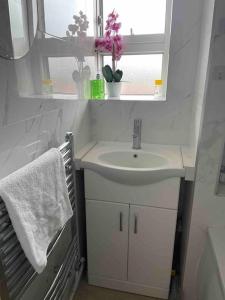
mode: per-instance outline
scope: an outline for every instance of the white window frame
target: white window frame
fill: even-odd
[[[162,34],[154,34],[132,35],[127,35],[123,36],[126,45],[126,49],[123,54],[126,55],[131,55],[154,54],[163,54],[162,67],[162,78],[163,82],[162,95],[162,100],[166,99],[167,86],[168,76],[169,56],[170,42],[171,31],[172,15],[172,10],[173,0],[166,0],[165,32]],[[103,0],[95,0],[95,15],[96,25],[95,32],[97,36],[101,37],[103,34],[103,26],[104,28],[103,19]],[[102,58],[97,60],[102,64],[103,62],[103,56],[110,55],[107,53],[102,53],[98,55]],[[111,0],[104,0],[109,1]]]
[[[163,81],[162,98],[157,100],[166,100],[168,74],[169,58],[170,38],[171,34],[172,12],[172,8],[173,0],[166,0],[166,7],[165,30],[164,34],[125,35],[123,37],[126,44],[126,49],[123,54],[128,55],[158,54],[163,54],[162,69],[162,79]],[[74,57],[74,47],[68,47],[68,44],[63,42],[62,38],[58,39],[45,39],[43,35],[39,33],[40,37],[39,42],[41,64],[47,79],[49,76],[48,57]],[[103,15],[103,2],[108,0],[93,0],[94,12],[94,37],[90,37],[87,38],[87,46],[83,51],[83,56],[94,56],[93,48],[94,38],[95,36],[102,36],[104,23],[102,25]],[[39,0],[39,27],[41,31],[45,31],[43,0]],[[100,68],[103,63],[103,56],[110,54],[108,53],[101,53],[99,59],[96,59],[96,70],[98,70],[97,62],[100,62]],[[155,100],[149,93],[149,99],[147,95],[143,95],[146,100]],[[134,95],[134,98],[138,97],[139,95]]]

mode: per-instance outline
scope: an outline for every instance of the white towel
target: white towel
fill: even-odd
[[[64,164],[62,156],[58,149],[51,149],[29,164],[6,177],[0,181],[0,195],[5,203],[12,223],[15,231],[26,256],[36,271],[41,274],[47,263],[47,250],[50,243],[56,234],[65,224],[71,217],[73,213],[67,190]]]

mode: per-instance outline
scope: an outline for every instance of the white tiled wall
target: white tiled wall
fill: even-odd
[[[195,90],[195,84],[200,40],[201,24],[201,19],[203,8],[203,0],[174,0],[171,42],[170,61],[169,66],[167,102],[141,102],[135,101],[126,102],[122,101],[100,102],[91,102],[92,124],[92,132],[94,140],[127,141],[131,141],[132,137],[133,118],[142,118],[143,122],[143,142],[169,144],[189,144],[191,140],[190,135],[191,122],[193,121],[192,108]]]
[[[66,131],[74,131],[75,135],[75,149],[78,150],[89,141],[90,137],[89,120],[90,121],[88,103],[86,100],[60,100],[31,98],[23,98],[18,95],[17,84],[17,79],[15,75],[15,68],[17,63],[0,59],[0,166],[0,178],[6,175],[27,163],[45,151],[50,147],[56,147],[63,142]],[[23,74],[21,71],[20,75],[22,78]]]
[[[204,112],[204,104],[206,88],[208,83],[208,73],[210,62],[210,51],[212,35],[212,28],[213,16],[215,0],[205,0],[202,9],[202,13],[201,32],[200,43],[199,56],[196,73],[194,95],[193,99],[192,112],[192,120],[190,134],[190,143],[193,148],[193,150],[196,154],[198,142],[201,129],[203,112]]]
[[[223,33],[219,29],[221,23],[224,24],[225,16],[225,4],[223,0],[215,0],[215,10],[213,30],[213,36],[211,46],[211,53],[209,75],[209,80],[206,93],[205,111],[202,131],[198,153],[198,157],[196,179],[193,194],[193,203],[190,224],[190,229],[187,247],[187,254],[183,288],[184,300],[193,300],[197,299],[197,293],[198,281],[197,274],[199,262],[207,236],[207,228],[210,226],[225,226],[225,196],[220,196],[216,195],[216,189],[220,165],[223,152],[225,137],[225,103],[224,99],[225,91],[225,80],[216,80],[215,73],[215,66],[224,66],[225,58],[225,29],[223,25]]]

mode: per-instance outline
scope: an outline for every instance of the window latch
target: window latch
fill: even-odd
[[[100,16],[97,17],[97,22],[98,26],[101,26],[102,24],[102,17]]]

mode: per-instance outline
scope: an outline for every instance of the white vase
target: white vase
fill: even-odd
[[[108,98],[118,98],[120,97],[122,82],[107,82]]]

